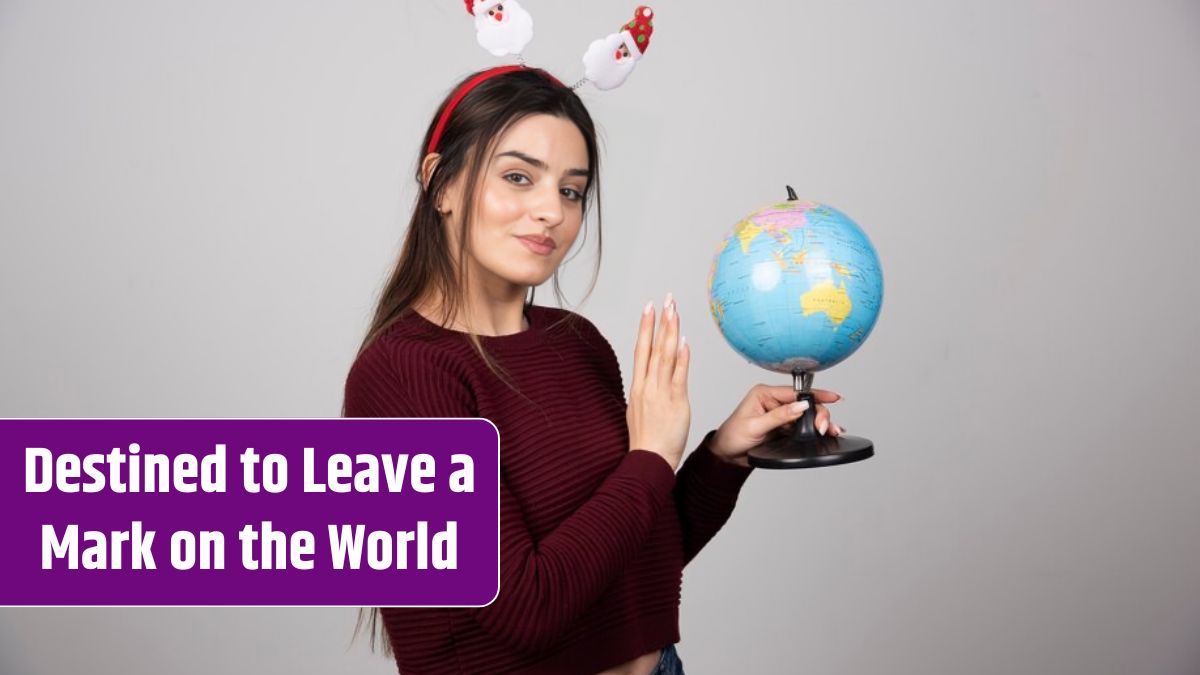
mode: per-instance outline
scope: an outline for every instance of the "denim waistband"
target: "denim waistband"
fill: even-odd
[[[684,675],[683,666],[674,644],[671,644],[662,649],[659,660],[650,675]]]

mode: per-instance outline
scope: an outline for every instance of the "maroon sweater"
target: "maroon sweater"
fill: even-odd
[[[485,417],[498,427],[501,441],[500,590],[495,602],[483,608],[382,608],[399,671],[405,675],[487,673],[595,673],[679,641],[678,614],[683,566],[713,537],[731,514],[740,488],[752,470],[721,461],[706,446],[712,431],[675,473],[661,456],[646,450],[630,449],[622,375],[611,345],[586,318],[566,310],[531,305],[526,314],[530,328],[517,334],[481,338],[486,349],[505,370],[516,392],[490,371],[462,333],[444,329],[411,311],[372,343],[353,364],[345,384],[346,417]]]

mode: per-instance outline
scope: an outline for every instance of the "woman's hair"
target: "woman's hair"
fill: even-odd
[[[584,242],[588,209],[595,202],[597,213],[597,258],[585,299],[594,286],[600,263],[601,233],[599,167],[596,132],[592,118],[576,93],[533,69],[525,68],[488,78],[469,92],[456,106],[443,131],[436,150],[440,157],[431,173],[427,187],[422,187],[422,162],[438,120],[455,91],[478,72],[463,79],[441,103],[424,136],[416,170],[418,195],[398,260],[380,296],[374,316],[359,349],[360,355],[377,337],[433,290],[443,299],[441,323],[447,326],[457,314],[467,289],[467,265],[457,265],[468,253],[476,196],[480,175],[501,135],[514,124],[533,114],[549,114],[571,121],[581,132],[588,152],[587,185],[581,200],[584,217]],[[463,204],[450,205],[464,215],[459,226],[457,251],[450,251],[451,241],[437,207],[447,187],[461,175],[464,181]],[[497,369],[474,333],[469,335],[473,344],[490,368]],[[563,296],[557,269],[553,278],[556,297],[563,305]]]
[[[456,91],[478,73],[471,74],[457,84],[439,106],[425,134],[416,171],[418,195],[399,257],[381,294],[370,325],[358,351],[359,355],[380,335],[434,290],[442,300],[442,326],[448,325],[459,312],[467,287],[467,265],[455,263],[466,259],[480,175],[502,133],[519,121],[534,114],[548,114],[572,121],[582,134],[588,153],[588,177],[582,200],[585,242],[588,209],[594,202],[597,213],[597,257],[585,299],[595,285],[600,263],[601,232],[599,166],[596,131],[592,118],[577,94],[534,69],[522,69],[493,76],[477,85],[457,104],[445,126],[436,149],[441,156],[429,178],[428,187],[423,187],[422,162],[439,118]],[[462,213],[457,250],[451,251],[451,241],[437,207],[446,188],[459,176],[464,177],[463,203],[450,206]],[[372,651],[379,640],[388,654],[391,647],[377,607],[360,614],[353,634],[357,635],[366,617]],[[490,358],[476,334],[470,333],[470,340],[488,367],[506,381],[503,369]],[[557,269],[554,275],[554,291],[561,307],[563,296]]]

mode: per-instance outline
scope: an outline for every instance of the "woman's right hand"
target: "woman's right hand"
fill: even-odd
[[[687,439],[690,423],[690,404],[688,400],[687,379],[690,360],[690,349],[680,337],[678,312],[672,295],[668,293],[659,327],[655,331],[655,315],[652,302],[647,304],[643,311],[636,344],[632,382],[627,413],[631,449],[648,450],[662,456],[674,470],[680,462]]]

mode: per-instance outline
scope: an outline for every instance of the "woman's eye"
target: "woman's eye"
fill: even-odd
[[[531,180],[526,176],[519,173],[510,173],[503,176],[507,181],[516,185],[531,185],[531,182],[522,182]],[[573,188],[564,188],[560,191],[571,201],[582,201],[583,194]]]

